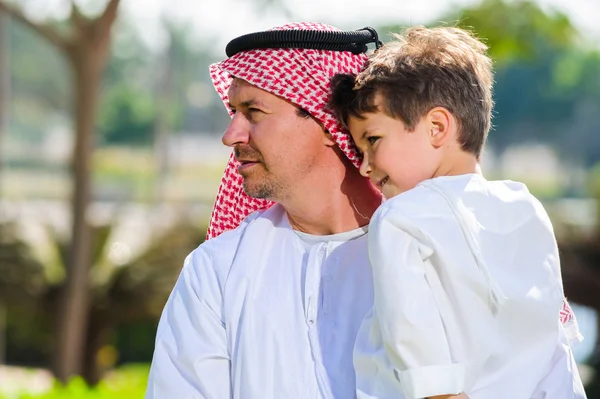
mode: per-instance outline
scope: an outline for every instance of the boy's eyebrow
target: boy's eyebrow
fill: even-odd
[[[365,136],[366,136],[368,132],[366,129],[360,136],[358,141],[355,141],[355,147],[360,155],[364,154],[359,143],[365,141]]]

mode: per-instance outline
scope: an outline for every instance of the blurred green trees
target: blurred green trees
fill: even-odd
[[[110,49],[112,28],[117,16],[120,0],[109,0],[96,16],[85,15],[76,2],[69,2],[70,12],[67,20],[62,24],[54,24],[32,20],[19,5],[3,0],[0,4],[0,11],[29,28],[52,46],[54,50],[64,57],[69,67],[72,93],[72,115],[74,136],[70,172],[73,183],[71,190],[71,233],[69,241],[65,283],[60,292],[61,311],[57,314],[58,328],[54,366],[55,374],[64,382],[81,371],[80,353],[84,345],[89,303],[88,288],[88,275],[90,266],[91,246],[91,231],[87,218],[92,193],[91,168],[101,77],[106,65]]]
[[[91,271],[89,322],[82,356],[84,368],[81,373],[88,383],[94,384],[100,381],[104,372],[114,366],[119,359],[121,351],[133,361],[138,356],[147,362],[152,352],[154,337],[154,328],[169,294],[179,274],[185,257],[203,241],[207,229],[197,227],[188,220],[181,219],[165,229],[152,234],[150,240],[141,251],[122,264],[112,254],[120,243],[114,241],[114,225],[99,225],[93,227],[93,259]],[[0,301],[8,310],[8,338],[11,343],[8,354],[9,358],[40,367],[49,362],[52,354],[52,337],[58,333],[56,322],[60,310],[59,293],[65,282],[68,240],[53,229],[46,229],[50,247],[43,255],[33,250],[29,244],[19,239],[15,225],[0,223]],[[136,341],[145,336],[147,338],[137,353],[130,351],[137,346]]]
[[[201,127],[204,132],[221,133],[227,122],[227,116],[212,90],[207,66],[216,59],[208,49],[195,45],[192,40],[189,25],[180,26],[168,21],[163,22],[168,41],[164,49],[148,48],[134,27],[124,21],[119,24],[102,82],[96,141],[96,145],[138,145],[153,146],[157,119],[162,118],[166,130],[173,133],[182,130],[194,131]],[[9,28],[11,56],[10,60],[12,80],[11,123],[10,130],[20,132],[20,139],[39,142],[46,133],[44,128],[62,122],[69,117],[72,95],[67,62],[50,45],[25,26],[12,21]],[[39,59],[44,59],[44,73],[40,73]],[[194,88],[205,89],[195,93]]]

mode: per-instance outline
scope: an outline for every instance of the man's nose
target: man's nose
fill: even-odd
[[[369,164],[369,160],[367,155],[366,152],[363,156],[362,162],[359,170],[361,175],[368,178],[371,172],[371,168]]]
[[[232,119],[228,127],[224,133],[222,137],[222,143],[227,146],[232,147],[238,144],[247,144],[249,140],[249,126],[248,122],[241,113],[236,113]]]

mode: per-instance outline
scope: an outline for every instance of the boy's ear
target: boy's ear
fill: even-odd
[[[427,128],[431,144],[435,147],[440,147],[447,143],[451,136],[451,131],[455,128],[454,123],[454,119],[451,114],[446,108],[440,107],[435,107],[428,112],[427,117]]]

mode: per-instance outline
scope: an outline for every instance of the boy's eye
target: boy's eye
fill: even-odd
[[[371,145],[375,144],[375,143],[379,138],[380,137],[372,136],[367,138],[367,142]]]

